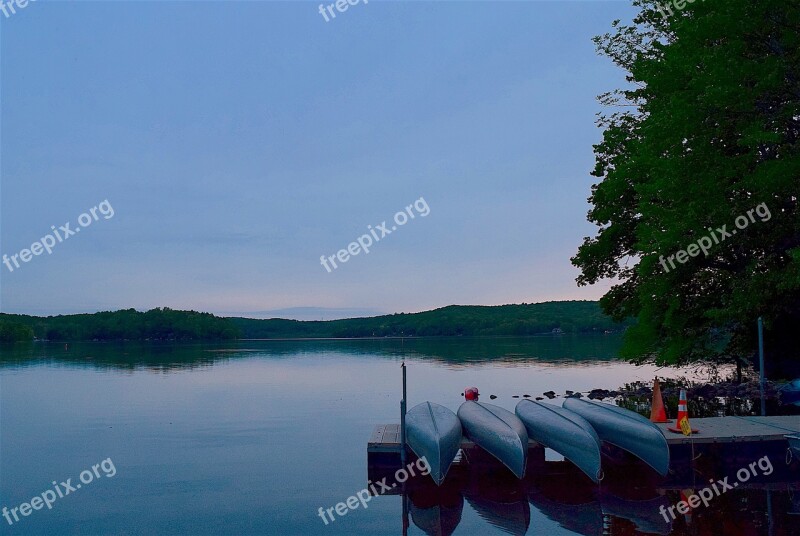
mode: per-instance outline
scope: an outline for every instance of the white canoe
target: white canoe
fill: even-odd
[[[527,460],[528,438],[525,426],[516,415],[498,406],[474,401],[466,401],[459,407],[458,416],[467,437],[501,462],[519,478],[523,479]]]
[[[601,403],[575,398],[568,398],[563,402],[563,407],[578,414],[590,423],[601,440],[626,450],[639,458],[664,477],[668,472],[670,460],[670,452],[666,439],[660,429],[647,419],[635,412],[609,404]]]
[[[561,454],[567,459],[573,463],[595,482],[599,482],[601,475],[601,466],[600,439],[588,421],[579,415],[567,409],[552,405],[529,400],[521,400],[516,407],[516,414],[525,425],[530,438],[539,443]]]
[[[447,408],[436,403],[424,402],[407,411],[405,420],[406,424],[406,443],[419,458],[425,458],[430,468],[430,475],[437,485],[441,485],[445,478],[451,465],[459,450],[462,437],[462,425],[456,414]]]

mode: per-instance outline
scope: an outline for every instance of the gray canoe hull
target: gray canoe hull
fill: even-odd
[[[588,421],[576,413],[560,407],[529,400],[521,400],[516,407],[515,413],[525,425],[530,438],[547,447],[561,454],[584,472],[593,481],[598,482],[601,475],[601,455],[600,451],[601,441],[597,434]]]
[[[563,407],[578,414],[589,422],[597,433],[601,440],[621,448],[635,455],[664,477],[667,473],[669,468],[670,454],[666,439],[660,429],[647,419],[636,413],[613,405],[584,400],[577,398],[568,398],[563,402]]]
[[[501,462],[521,480],[524,476],[527,459],[528,443],[528,435],[524,424],[511,412],[495,405],[472,401],[467,401],[462,404],[457,412],[467,437]]]
[[[419,458],[425,458],[430,466],[430,475],[437,485],[441,485],[445,478],[453,461],[459,450],[462,438],[462,425],[455,413],[443,406],[428,401],[409,409],[406,414],[406,443]]]

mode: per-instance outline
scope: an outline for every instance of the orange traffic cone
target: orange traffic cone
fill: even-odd
[[[660,386],[657,378],[654,379],[653,396],[651,407],[650,421],[656,423],[666,423],[673,422],[667,419],[665,408],[662,395],[661,396]]]
[[[678,414],[677,421],[678,427],[669,427],[668,430],[675,433],[682,433],[687,436],[688,436],[694,433],[698,433],[698,430],[692,429],[689,423],[687,405],[686,389],[681,389],[678,410]]]

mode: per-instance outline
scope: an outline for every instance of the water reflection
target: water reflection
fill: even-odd
[[[531,514],[525,489],[521,482],[506,472],[496,474],[478,471],[470,471],[469,486],[463,491],[469,504],[478,515],[491,525],[499,529],[504,533],[519,536],[526,534],[531,521]]]
[[[615,518],[628,520],[635,526],[636,530],[649,534],[658,534],[669,535],[672,530],[672,522],[664,519],[659,512],[661,507],[667,508],[672,504],[666,495],[660,495],[650,499],[638,500],[618,497],[609,492],[600,496],[600,504],[603,514]]]
[[[746,535],[783,535],[796,534],[799,509],[800,487],[796,468],[782,467],[778,476],[717,497],[707,509],[702,507],[667,522],[660,513],[662,506],[666,509],[681,499],[679,483],[664,482],[658,487],[630,487],[618,484],[597,486],[585,479],[570,479],[563,462],[545,462],[534,475],[519,481],[504,473],[472,471],[464,467],[457,468],[442,488],[438,488],[428,479],[415,479],[398,491],[403,496],[404,534],[410,534],[407,529],[412,526],[431,536],[452,535],[463,519],[465,501],[480,518],[499,533],[517,535],[546,533],[551,522],[571,533],[589,536],[649,534],[692,536],[705,534]]]
[[[531,504],[539,513],[555,522],[561,527],[573,533],[598,535],[602,533],[603,523],[602,511],[593,491],[587,493],[585,489],[576,493],[568,487],[553,486],[549,488],[540,486],[531,486],[528,492],[528,498]]]
[[[428,486],[419,488],[412,492],[402,496],[414,525],[421,529],[424,533],[430,536],[450,536],[455,531],[461,520],[464,503],[464,499],[459,490],[452,487],[438,488],[432,484]],[[403,527],[407,529],[407,520]]]
[[[543,365],[552,364],[609,361],[616,357],[621,340],[618,334],[601,335],[510,337],[477,337],[333,340],[297,340],[243,341],[219,343],[131,342],[107,343],[58,343],[42,342],[0,345],[0,367],[23,367],[45,363],[62,363],[67,365],[134,370],[145,369],[161,372],[208,367],[220,362],[251,357],[257,355],[272,358],[281,358],[330,353],[341,355],[400,358],[428,360],[454,368],[460,368],[485,363],[494,365],[521,366],[533,360]]]
[[[400,358],[413,365],[409,369],[409,401],[436,400],[456,410],[465,384],[499,395],[495,403],[513,411],[517,395],[615,386],[653,372],[609,360],[594,349],[601,337],[587,343],[583,352],[564,349],[566,338],[547,338],[435,341],[293,341],[215,345],[189,344],[37,344],[0,350],[0,432],[3,438],[0,459],[0,494],[7,506],[25,502],[55,478],[66,478],[100,460],[111,456],[120,472],[106,487],[71,497],[54,511],[27,517],[24,525],[3,529],[10,534],[161,534],[166,529],[179,534],[250,534],[303,535],[400,534],[401,497],[375,498],[368,507],[325,526],[316,513],[318,507],[335,504],[363,487],[366,441],[376,424],[399,421]],[[658,511],[640,512],[647,501],[663,495],[674,505],[681,490],[703,480],[688,473],[668,486],[636,485],[628,465],[617,487],[610,471],[600,487],[579,481],[580,471],[562,462],[549,462],[521,485],[474,473],[453,474],[444,489],[407,486],[404,521],[408,534],[602,534],[604,525],[612,534],[634,534],[652,522]],[[775,535],[789,534],[792,504],[785,483],[776,480],[768,503],[764,489],[751,488],[715,499],[713,509],[695,512],[691,521],[681,517],[673,523],[673,534],[722,533],[713,527],[730,527],[729,534],[768,533],[767,512],[772,508]],[[466,361],[484,353],[486,361],[467,366],[451,361],[462,351]],[[704,464],[718,479],[731,472],[708,463]],[[619,504],[597,492],[603,491],[628,502]],[[776,468],[784,453],[772,459]]]

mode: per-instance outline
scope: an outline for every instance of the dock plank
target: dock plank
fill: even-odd
[[[385,425],[377,425],[374,429],[368,443],[372,444],[378,444],[382,442],[384,437]]]
[[[756,416],[754,417],[739,417],[737,418],[752,420],[752,421],[764,424],[781,429],[787,433],[796,433],[800,432],[800,416],[784,416],[764,417]]]

